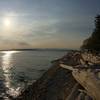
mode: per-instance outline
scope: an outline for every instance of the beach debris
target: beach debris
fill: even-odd
[[[79,57],[80,53],[75,53],[74,59],[78,62],[78,65],[74,66],[71,66],[70,64],[70,66],[66,64],[66,65],[61,63],[60,65],[61,67],[71,71],[73,76],[76,80],[84,89],[87,93],[88,95],[85,97],[88,98],[90,97],[97,100],[100,100],[100,63],[99,65],[98,60],[95,60],[95,63],[94,61],[90,59],[92,55],[92,54],[87,56],[89,56],[89,59],[83,58],[84,57],[80,56]],[[80,93],[80,96],[79,94],[78,100],[82,100],[81,99],[84,94],[85,93]],[[96,59],[100,58],[96,56]],[[82,58],[82,62],[81,60]],[[84,98],[83,100],[85,100]],[[89,63],[90,62],[92,63]]]

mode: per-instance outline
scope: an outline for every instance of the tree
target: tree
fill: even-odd
[[[81,49],[88,49],[93,50],[100,51],[100,15],[97,15],[95,18],[95,28],[92,34],[88,39],[84,40],[83,45],[82,44]]]

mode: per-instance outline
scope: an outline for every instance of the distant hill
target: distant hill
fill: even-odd
[[[81,49],[86,49],[93,50],[100,51],[100,15],[97,15],[95,19],[95,28],[92,34],[88,39],[84,40],[83,45],[82,44]]]
[[[4,49],[0,50],[1,51],[70,51],[71,49],[58,48],[29,48],[27,49]]]

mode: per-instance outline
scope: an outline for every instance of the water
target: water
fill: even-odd
[[[59,50],[55,51],[51,50],[52,51],[48,50],[40,50],[36,51],[36,50],[34,51],[1,51],[0,54],[0,97],[5,97],[6,99],[8,94],[9,95],[15,96],[19,94],[20,90],[26,86],[30,83],[35,81],[49,68],[51,63],[50,62],[55,59],[59,58],[66,54],[66,51],[57,51]]]

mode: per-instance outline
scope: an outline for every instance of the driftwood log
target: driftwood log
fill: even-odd
[[[100,65],[93,65],[87,66],[83,65],[85,66],[82,65],[78,66],[80,65],[76,66],[72,67],[74,66],[63,65],[65,64],[60,64],[60,66],[68,70],[71,70],[72,72],[73,77],[74,77],[81,86],[83,86],[83,87],[86,91],[86,92],[88,95],[89,96],[94,100],[100,100],[100,75],[99,77],[100,73]],[[70,96],[72,97],[71,98],[75,95],[74,94]],[[67,99],[70,100],[74,100],[72,99]]]

